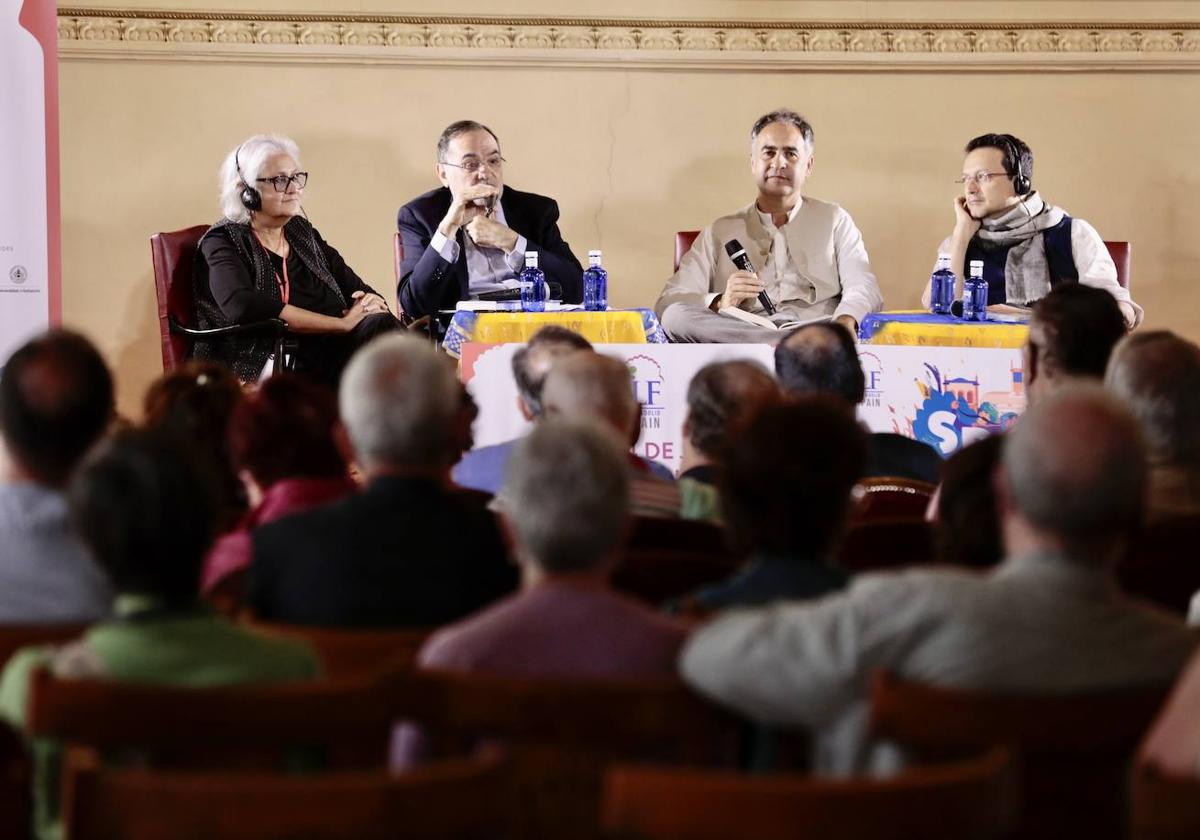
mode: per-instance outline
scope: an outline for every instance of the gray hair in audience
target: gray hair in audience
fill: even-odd
[[[462,120],[452,123],[444,129],[439,138],[437,145],[437,159],[439,163],[445,162],[449,143],[456,137],[463,134],[481,130],[486,132],[494,138],[498,148],[500,144],[497,136],[488,126],[473,120]]]
[[[727,429],[733,419],[763,398],[780,395],[778,383],[769,371],[758,362],[749,360],[734,360],[707,364],[693,376],[688,386],[687,395],[689,439],[702,454],[715,455],[723,445]]]
[[[632,377],[626,365],[615,358],[594,353],[575,353],[555,364],[547,377],[543,393],[543,402],[547,416],[559,416],[571,420],[585,421],[600,418],[623,435],[631,434],[639,412],[639,405],[633,395]]]
[[[240,194],[246,185],[261,190],[261,185],[256,182],[268,158],[277,153],[287,154],[299,165],[300,157],[298,145],[291,139],[285,136],[272,134],[263,134],[250,137],[229,152],[221,166],[219,173],[219,204],[222,215],[233,222],[247,223],[251,218],[250,212],[241,202]]]
[[[629,471],[623,447],[611,430],[598,424],[547,418],[518,443],[506,469],[504,492],[506,507],[516,513],[509,517],[523,557],[550,573],[595,570],[618,548],[626,534],[625,524],[629,502]]]
[[[1092,545],[1126,535],[1141,522],[1146,474],[1145,448],[1137,421],[1113,396],[1097,385],[1074,385],[1062,389],[1028,409],[1005,439],[1002,461],[1010,502],[1021,515],[1037,528],[1055,534],[1069,545]]]
[[[1110,358],[1105,378],[1106,385],[1129,409],[1141,424],[1152,463],[1175,464],[1183,463],[1200,464],[1200,347],[1169,331],[1148,331],[1129,335],[1118,344]]]
[[[793,126],[799,130],[805,142],[806,150],[811,154],[814,147],[814,132],[810,123],[801,114],[789,109],[777,109],[758,118],[753,125],[750,134],[752,145],[760,132],[768,125],[775,123],[779,123]]]
[[[366,467],[394,465],[422,468],[448,467],[454,445],[454,422],[460,407],[460,389],[449,364],[427,343],[413,336],[392,334],[374,340],[354,356],[344,372],[339,393],[340,413],[359,461]]]
[[[593,347],[589,341],[577,332],[555,325],[548,325],[535,332],[526,345],[515,352],[511,361],[512,370],[519,396],[531,416],[536,418],[542,414],[542,391],[551,365],[555,359],[579,351],[591,351]]]

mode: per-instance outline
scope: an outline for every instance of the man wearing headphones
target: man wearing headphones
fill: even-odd
[[[1046,203],[1032,187],[1033,154],[1028,145],[1012,134],[985,134],[971,140],[967,146],[960,182],[964,193],[954,198],[955,226],[951,236],[942,242],[938,253],[951,255],[951,268],[959,279],[959,298],[967,264],[981,259],[989,289],[988,303],[1027,307],[1046,295],[1057,283],[1076,281],[1106,290],[1115,298],[1130,329],[1142,322],[1143,310],[1117,282],[1116,267],[1099,233],[1088,222],[1067,215],[1063,209]],[[922,300],[928,305],[929,289],[927,285]]]

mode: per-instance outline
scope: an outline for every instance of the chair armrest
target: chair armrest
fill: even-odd
[[[288,325],[284,320],[276,318],[267,319],[243,324],[236,324],[224,327],[205,329],[190,328],[179,324],[172,316],[169,321],[171,332],[188,336],[192,338],[216,338],[247,333],[260,332],[278,336],[282,335],[288,330]]]

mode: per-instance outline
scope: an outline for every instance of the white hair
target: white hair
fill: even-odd
[[[442,468],[449,465],[454,454],[454,421],[461,405],[461,392],[451,366],[426,341],[404,334],[390,334],[374,340],[354,356],[344,372],[339,391],[340,413],[358,460],[365,468],[386,467]]]
[[[518,443],[505,469],[504,500],[523,558],[550,572],[592,571],[611,556],[624,539],[629,499],[629,469],[622,445],[607,425],[548,418],[535,424],[532,432]]]
[[[272,134],[263,134],[250,137],[229,152],[219,170],[219,205],[222,215],[230,221],[248,223],[251,217],[250,211],[243,205],[240,196],[246,186],[261,189],[256,182],[267,159],[275,153],[288,154],[299,166],[300,158],[298,146],[293,140],[285,136]]]

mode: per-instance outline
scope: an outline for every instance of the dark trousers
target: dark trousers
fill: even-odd
[[[399,321],[390,313],[377,313],[366,316],[349,334],[331,334],[299,335],[295,337],[296,344],[294,369],[299,374],[323,382],[336,389],[339,383],[342,372],[355,352],[376,337],[402,328]]]

